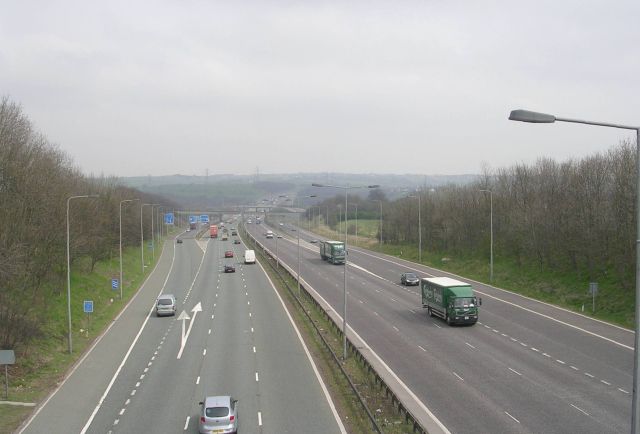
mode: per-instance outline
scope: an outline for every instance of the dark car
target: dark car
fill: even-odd
[[[231,264],[227,264],[225,265],[224,266],[224,272],[227,273],[233,273],[237,270],[235,270],[235,265]]]
[[[410,272],[406,272],[401,274],[401,284],[407,286],[415,286],[419,285],[420,281],[420,280],[416,275],[415,273]]]
[[[184,242],[183,241],[181,238],[177,238],[179,239],[176,239],[176,243],[180,244]]]
[[[234,242],[234,244],[241,244],[241,241],[239,239],[235,239]]]

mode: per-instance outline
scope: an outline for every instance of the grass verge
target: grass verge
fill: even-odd
[[[71,264],[71,307],[73,352],[69,355],[67,338],[68,334],[66,289],[51,293],[41,314],[47,318],[42,337],[30,343],[28,347],[16,351],[16,364],[9,367],[9,387],[8,400],[15,402],[40,403],[62,381],[69,370],[79,359],[136,292],[155,266],[162,250],[163,239],[153,255],[150,245],[145,245],[145,274],[142,270],[140,247],[123,249],[123,300],[119,298],[119,291],[111,290],[111,278],[119,278],[119,256],[116,251],[109,260],[98,262],[91,272],[88,259],[79,259]],[[0,408],[0,434],[8,434],[14,432],[35,408],[2,404]],[[94,312],[90,315],[83,312],[83,300],[92,300]]]

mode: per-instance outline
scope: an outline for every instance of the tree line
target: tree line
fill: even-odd
[[[376,198],[383,201],[383,239],[386,243],[418,245],[418,202],[420,206],[423,251],[447,254],[469,255],[488,254],[490,245],[491,201],[493,206],[494,249],[496,256],[511,260],[518,264],[535,264],[542,268],[574,271],[581,276],[594,280],[608,273],[628,291],[634,287],[636,221],[635,210],[636,180],[636,155],[634,142],[624,141],[607,152],[561,162],[543,157],[533,164],[519,164],[494,170],[488,169],[473,183],[433,188],[422,186],[393,201],[387,201],[383,194],[371,191],[368,199],[350,195],[348,219],[353,219],[355,211],[351,204],[358,204],[358,218],[379,218],[378,203],[370,201]],[[334,226],[338,217],[339,205],[344,206],[344,195],[326,200],[307,211],[307,216],[327,215],[329,224]],[[351,223],[348,231],[354,232]]]
[[[66,289],[66,234],[67,198],[76,195],[99,195],[99,197],[71,201],[69,211],[71,231],[70,244],[71,261],[89,257],[90,272],[98,261],[117,255],[119,244],[119,201],[136,198],[141,200],[123,204],[123,246],[140,246],[140,213],[143,212],[144,239],[151,239],[151,206],[140,207],[140,203],[168,203],[160,197],[121,186],[116,178],[84,176],[70,158],[36,129],[19,105],[5,96],[0,101],[0,211],[0,348],[13,349],[28,345],[31,340],[44,334],[50,321],[46,307],[51,297],[60,295]]]

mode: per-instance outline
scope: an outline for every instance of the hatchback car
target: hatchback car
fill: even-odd
[[[170,294],[163,294],[158,297],[156,304],[156,315],[158,316],[171,315],[175,315],[176,311],[176,299],[174,295]]]
[[[415,286],[419,285],[420,280],[414,273],[410,272],[406,272],[401,274],[401,284],[407,286]]]
[[[235,266],[232,264],[227,264],[225,265],[224,266],[224,272],[227,273],[235,273]]]
[[[176,243],[180,244],[184,242],[183,241],[181,238],[177,238],[176,241]]]
[[[234,242],[234,244],[241,244],[241,241],[239,239],[235,239]]]
[[[238,429],[238,415],[237,400],[229,396],[210,396],[200,403],[201,407],[201,413],[199,423],[199,433],[203,434],[218,433],[236,433]]]
[[[318,243],[318,240],[316,239],[312,239],[311,238],[310,243],[314,244]]]
[[[233,251],[229,250],[224,252],[226,253],[224,254],[225,258],[232,258],[234,255]]]

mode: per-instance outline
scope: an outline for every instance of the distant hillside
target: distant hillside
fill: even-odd
[[[277,199],[280,194],[290,197],[316,195],[318,201],[328,197],[335,196],[338,192],[332,189],[322,189],[311,187],[311,183],[319,183],[341,185],[380,185],[385,194],[391,199],[402,194],[407,190],[419,187],[428,188],[437,188],[448,184],[465,185],[477,179],[478,175],[467,174],[463,175],[370,174],[323,173],[303,173],[299,174],[281,174],[235,175],[229,174],[204,176],[178,175],[130,177],[121,178],[122,184],[147,192],[164,196],[186,207],[208,208],[229,204],[252,204],[258,201]],[[354,195],[359,193],[354,190]]]

